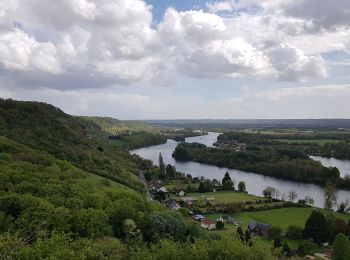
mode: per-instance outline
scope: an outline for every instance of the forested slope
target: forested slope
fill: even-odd
[[[76,166],[80,168],[112,179],[125,184],[131,187],[140,189],[142,187],[136,177],[137,171],[137,166],[128,152],[118,147],[109,145],[107,141],[108,134],[102,131],[99,125],[83,118],[76,117],[66,114],[62,111],[54,106],[43,103],[35,102],[20,102],[12,100],[0,100],[0,135],[29,146],[33,149],[40,151],[44,151],[61,160],[68,160]]]
[[[234,236],[226,238],[204,232],[197,223],[187,222],[181,213],[168,210],[162,205],[156,202],[147,202],[143,194],[139,192],[142,187],[136,175],[139,168],[152,167],[149,163],[130,155],[128,151],[108,143],[106,134],[94,123],[81,118],[73,117],[50,105],[34,102],[21,102],[10,100],[0,100],[0,259],[26,259],[30,260],[49,259],[191,259],[272,259],[276,258],[257,245],[250,246],[242,243]]]

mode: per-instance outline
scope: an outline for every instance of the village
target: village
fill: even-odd
[[[283,252],[290,256],[303,253],[310,259],[320,256],[325,260],[332,254],[328,243],[315,244],[310,240],[303,239],[302,235],[307,221],[316,209],[312,205],[312,198],[308,198],[296,200],[297,195],[292,192],[286,197],[279,199],[276,195],[279,191],[271,186],[266,188],[263,196],[257,196],[248,193],[244,182],[237,183],[226,172],[222,181],[186,176],[177,172],[164,179],[152,178],[147,181],[147,188],[153,199],[158,201],[171,210],[179,212],[189,221],[195,223],[206,232],[221,236],[233,236],[237,234],[244,243],[256,243],[265,248],[282,247]],[[348,216],[333,212],[343,223],[349,220]],[[320,210],[323,214],[328,215],[324,210]],[[168,173],[171,166],[167,165]]]

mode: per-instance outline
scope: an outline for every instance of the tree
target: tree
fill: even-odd
[[[225,190],[232,190],[233,188],[233,182],[230,180],[228,180],[224,183],[223,188]]]
[[[237,229],[237,232],[242,243],[245,241],[243,230],[241,226],[240,225]]]
[[[245,192],[246,190],[246,185],[244,181],[240,181],[238,184],[238,188],[239,192]]]
[[[280,238],[276,238],[275,240],[274,238],[274,248],[278,248],[282,246],[281,241],[281,239]]]
[[[166,171],[165,169],[167,177],[170,178],[170,179],[175,177],[176,175],[176,170],[175,166],[173,166],[170,164],[169,163],[166,167]]]
[[[333,250],[331,259],[336,260],[346,260],[350,259],[350,243],[348,239],[344,234],[340,233],[336,236],[336,238],[333,244]]]
[[[137,226],[134,221],[135,220],[129,219],[125,219],[123,223],[122,229],[126,239],[129,240],[138,236],[140,232],[140,231],[137,227]]]
[[[333,181],[328,181],[330,182],[327,182],[324,192],[324,208],[328,210],[332,210],[333,206],[335,206],[337,201],[337,191],[335,185]]]
[[[207,192],[211,192],[213,188],[211,182],[208,180],[204,181],[201,181],[199,185],[198,192],[203,193]]]
[[[350,210],[349,204],[349,200],[347,198],[346,200],[341,202],[338,206],[338,208],[337,212],[344,213],[348,213]]]
[[[312,238],[315,243],[320,244],[328,241],[330,235],[328,229],[327,222],[325,216],[321,213],[315,210],[314,210],[306,221],[304,230],[303,231],[303,237],[306,238]]]
[[[294,201],[298,196],[296,192],[297,191],[292,190],[288,192],[288,197],[291,202],[295,202]]]
[[[232,180],[228,172],[226,172],[223,179],[222,180],[222,185],[225,185],[226,181],[230,181],[228,180],[232,181]]]
[[[251,245],[249,246],[253,245],[251,243],[251,234],[249,230],[247,228],[245,231],[245,243]]]
[[[164,174],[165,172],[165,164],[161,153],[159,153],[159,158],[158,163],[159,161],[159,167],[161,174]]]
[[[224,223],[220,221],[219,220],[216,224],[216,229],[218,230],[222,230],[224,227]]]
[[[286,237],[293,239],[300,239],[302,237],[302,233],[303,229],[299,227],[294,225],[289,225],[291,226],[288,226],[286,234]]]
[[[287,257],[291,257],[292,255],[292,253],[290,248],[287,242],[286,241],[283,245],[282,251]]]
[[[272,226],[268,231],[268,237],[272,239],[276,239],[279,238],[279,240],[282,236],[282,229],[280,227],[276,226]]]
[[[308,196],[306,196],[305,199],[305,203],[311,205],[315,204],[314,203],[314,199]]]
[[[262,192],[265,198],[271,198],[269,199],[275,198],[277,199],[279,195],[280,192],[276,189],[270,186],[267,186]]]

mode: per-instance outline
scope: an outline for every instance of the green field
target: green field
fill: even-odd
[[[247,226],[249,221],[253,220],[257,222],[267,223],[272,225],[281,227],[285,232],[289,225],[295,225],[303,228],[307,219],[310,215],[313,209],[311,208],[283,208],[277,209],[263,211],[253,212],[242,212],[230,214],[233,218],[239,220],[243,222],[242,227],[245,229]],[[257,236],[254,238],[254,242],[267,249],[271,248],[273,245],[273,240],[266,237]],[[225,223],[225,226],[223,230],[210,231],[211,233],[215,233],[219,235],[226,236],[232,236],[235,230],[235,226]],[[284,242],[285,240],[292,249],[296,249],[302,240],[296,240],[285,238],[283,240]],[[350,216],[342,214],[337,213],[333,213],[338,217],[347,221],[350,219]],[[215,220],[224,214],[212,214],[205,217]],[[329,214],[329,212],[323,210],[324,215]]]
[[[90,185],[96,188],[106,190],[117,190],[124,189],[129,191],[133,191],[132,189],[124,185],[106,178],[93,174],[88,173],[82,182]]]
[[[217,203],[221,203],[225,204],[232,203],[243,202],[259,200],[264,199],[264,198],[249,194],[245,193],[241,193],[228,191],[217,191],[219,192],[199,193],[189,193],[185,196],[193,197],[197,198],[199,202],[204,202],[208,198],[213,198],[214,200],[210,202]]]
[[[232,217],[243,222],[243,227],[246,227],[249,221],[249,220],[253,220],[257,222],[267,223],[274,226],[278,226],[285,230],[286,230],[289,225],[293,225],[301,227],[304,227],[305,223],[307,219],[310,215],[314,208],[282,208],[280,209],[275,209],[262,211],[252,212],[241,212],[232,214]],[[333,212],[336,216],[345,220],[349,220],[350,216]],[[223,214],[212,214],[207,217],[211,219],[215,219]],[[328,214],[330,213],[324,210],[323,213]]]
[[[274,139],[274,140],[285,143],[292,144],[303,144],[307,143],[312,144],[316,144],[322,146],[323,146],[328,143],[335,143],[342,142],[341,140],[333,139]]]

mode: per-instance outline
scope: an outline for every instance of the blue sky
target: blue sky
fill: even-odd
[[[0,97],[24,100],[37,100],[51,103],[72,114],[109,116],[122,119],[231,118],[350,118],[350,23],[346,14],[350,11],[350,1],[339,0],[335,3],[328,0],[274,0],[214,0],[210,1],[110,0],[102,1],[94,0],[68,1],[60,0],[52,3],[42,0],[35,2],[15,0],[2,3],[0,15]],[[165,11],[171,7],[165,17]]]

